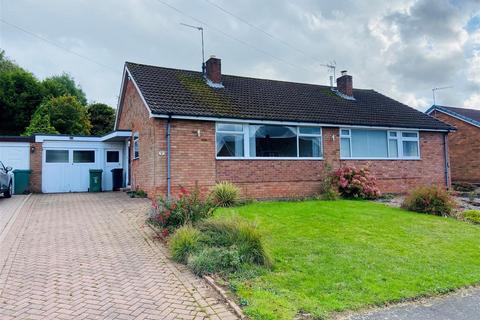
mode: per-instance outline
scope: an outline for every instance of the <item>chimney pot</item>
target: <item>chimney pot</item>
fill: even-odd
[[[353,97],[353,80],[351,75],[348,75],[346,70],[342,70],[344,71],[341,71],[341,77],[337,78],[337,91],[346,96],[354,98]]]
[[[215,84],[221,84],[221,59],[214,57],[216,56],[211,56],[206,62],[206,76],[208,80]]]

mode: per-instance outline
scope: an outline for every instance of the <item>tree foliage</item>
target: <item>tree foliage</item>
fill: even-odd
[[[87,109],[88,116],[91,124],[92,125],[91,134],[101,136],[106,134],[112,131],[114,126],[115,118],[115,112],[113,108],[105,104],[101,103],[94,103],[89,105]]]
[[[86,107],[80,104],[75,96],[62,96],[58,97],[53,97],[41,104],[35,113],[34,118],[39,117],[45,117],[46,114],[50,119],[50,123],[56,131],[62,134],[81,135],[89,135],[90,133],[91,125],[87,115]]]
[[[23,135],[29,136],[35,134],[58,134],[59,132],[53,127],[51,123],[50,116],[45,108],[41,110],[37,110],[33,116],[29,126],[27,127],[25,132]]]
[[[80,103],[85,106],[87,102],[86,96],[79,84],[78,86],[72,76],[67,73],[64,73],[60,75],[55,75],[47,78],[42,81],[43,91],[45,99],[49,99],[53,97],[68,96],[75,96]]]
[[[43,98],[42,92],[42,88],[38,80],[30,73],[18,66],[10,60],[1,51],[0,56],[0,135],[20,135],[28,125],[33,114]]]

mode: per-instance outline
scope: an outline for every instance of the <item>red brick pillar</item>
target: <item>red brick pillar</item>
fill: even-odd
[[[30,169],[32,170],[30,180],[30,191],[36,193],[42,193],[42,158],[43,150],[42,143],[30,143]]]

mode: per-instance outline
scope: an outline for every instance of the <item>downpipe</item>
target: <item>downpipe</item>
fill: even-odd
[[[166,125],[166,136],[167,156],[167,199],[171,199],[171,115],[169,115]]]

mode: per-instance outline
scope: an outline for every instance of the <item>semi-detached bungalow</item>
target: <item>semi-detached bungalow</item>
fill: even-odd
[[[244,196],[254,198],[281,198],[313,195],[318,192],[326,165],[336,168],[343,165],[370,166],[383,192],[405,192],[415,186],[432,184],[450,186],[447,135],[454,127],[372,90],[353,88],[351,76],[343,72],[335,87],[225,75],[221,74],[221,60],[212,56],[206,63],[205,73],[152,66],[127,62],[125,66],[115,126],[117,130],[131,130],[131,136],[127,146],[128,154],[127,182],[135,189],[143,189],[151,195],[177,194],[180,186],[191,188],[197,184],[205,192],[218,181],[231,181],[242,189]]]

